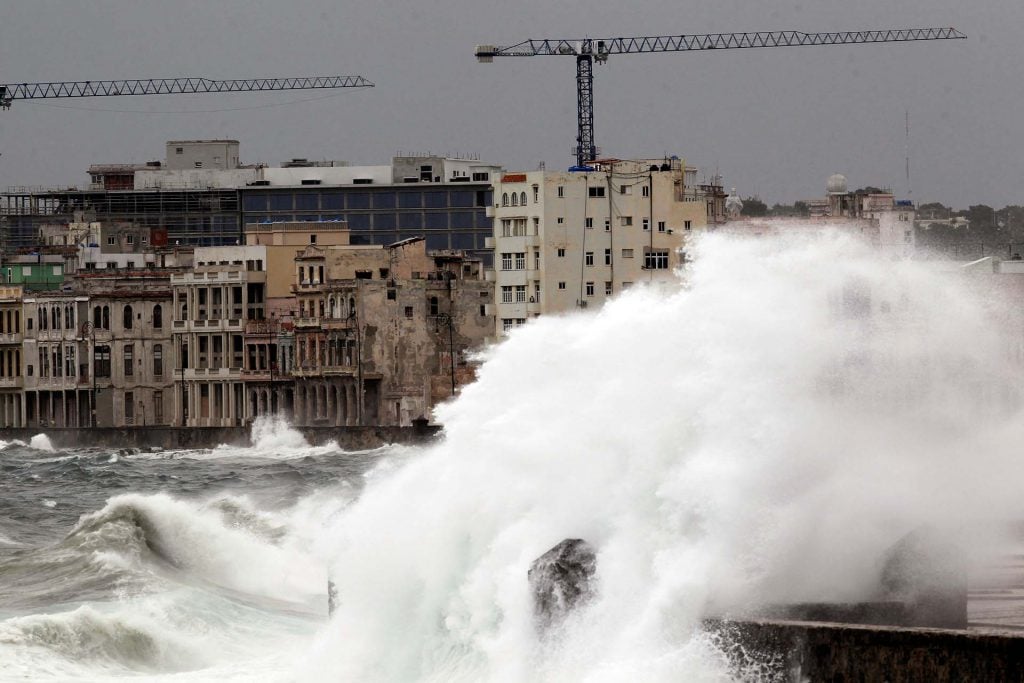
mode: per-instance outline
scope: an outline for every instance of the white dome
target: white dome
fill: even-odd
[[[847,178],[841,174],[832,174],[827,181],[827,194],[846,194],[848,190]]]

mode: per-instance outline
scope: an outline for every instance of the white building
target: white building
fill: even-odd
[[[496,331],[499,335],[537,315],[602,305],[607,299],[635,283],[673,279],[673,271],[683,263],[687,236],[707,225],[707,199],[686,184],[686,169],[681,160],[606,161],[595,162],[590,171],[505,173],[494,184],[494,271],[496,307]]]

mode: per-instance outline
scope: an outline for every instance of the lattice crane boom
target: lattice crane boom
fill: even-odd
[[[374,87],[373,83],[361,76],[324,76],[266,79],[251,79],[221,80],[202,78],[82,81],[0,84],[0,108],[8,109],[14,100],[145,95],[275,91],[290,90],[327,89],[358,87]]]
[[[669,36],[529,40],[508,46],[480,45],[476,47],[475,54],[479,62],[492,62],[494,57],[575,56],[577,61],[578,131],[576,151],[577,164],[582,166],[596,158],[597,149],[594,143],[593,114],[593,61],[604,62],[610,55],[704,50],[837,45],[965,39],[965,35],[952,27],[807,33],[800,31],[777,31],[701,34],[689,34]]]

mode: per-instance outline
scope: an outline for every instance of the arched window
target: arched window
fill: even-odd
[[[58,330],[61,328],[61,319],[60,310],[58,306],[53,306],[51,309],[51,329]]]
[[[527,196],[525,192],[521,192],[523,193],[520,193],[520,205],[525,206],[527,205]]]
[[[157,329],[162,328],[162,306],[159,304],[155,304],[153,311],[153,327]]]
[[[95,306],[93,310],[93,326],[95,330],[101,327],[101,309],[99,306]]]
[[[502,206],[508,206],[509,204],[508,199],[508,195],[507,193],[503,193],[502,198]]]
[[[106,330],[110,330],[110,313],[109,306],[102,306],[102,323],[101,328]]]
[[[337,317],[336,301],[333,296],[329,298],[329,310],[330,318],[335,319]]]
[[[355,302],[354,298],[350,298],[349,301],[349,311],[348,315],[350,316],[354,316],[356,311],[355,306]]]
[[[125,305],[123,309],[123,329],[132,329],[133,325],[133,313],[131,305]]]
[[[45,307],[38,309],[38,314],[39,322],[38,327],[40,330],[44,330],[48,329],[48,314],[47,310]]]
[[[511,206],[514,206],[513,207],[518,205],[518,196],[514,191],[511,195]]]

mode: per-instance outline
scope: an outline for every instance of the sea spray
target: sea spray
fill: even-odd
[[[46,434],[40,433],[32,437],[30,441],[29,446],[34,449],[52,452],[55,450],[49,438]]]
[[[790,239],[743,240],[711,235],[699,244],[685,290],[671,293],[635,288],[595,313],[545,317],[530,323],[488,353],[477,382],[438,411],[446,439],[390,476],[372,482],[360,499],[340,515],[326,542],[332,547],[340,607],[300,676],[357,680],[721,680],[730,673],[715,645],[699,633],[699,619],[709,613],[740,613],[767,601],[863,599],[877,580],[881,553],[902,534],[921,523],[1014,517],[1024,512],[1017,490],[1024,466],[1016,454],[1024,432],[1019,416],[1020,365],[1009,361],[998,301],[981,299],[963,280],[922,264],[884,261],[865,244],[836,232]],[[525,575],[532,560],[563,538],[584,538],[597,548],[597,595],[557,633],[541,639],[534,624]]]

